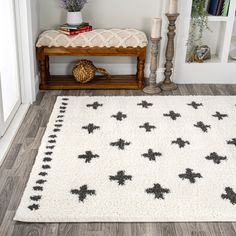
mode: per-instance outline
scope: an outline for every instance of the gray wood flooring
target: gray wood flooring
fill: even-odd
[[[82,96],[89,95],[122,95],[126,96],[145,95],[140,91],[106,91],[102,90],[98,91],[54,91],[40,92],[36,102],[31,106],[19,131],[5,160],[0,168],[0,236],[6,236],[10,235],[19,236],[65,236],[101,236],[105,235],[110,236],[137,236],[141,235],[146,236],[158,235],[169,236],[181,235],[188,236],[206,236],[210,235],[225,236],[231,236],[236,235],[236,223],[143,223],[81,223],[41,224],[14,222],[13,218],[19,203],[29,176],[33,164],[52,109],[57,96],[62,95]],[[166,92],[161,95],[236,95],[236,85],[181,85],[178,90],[171,92]]]

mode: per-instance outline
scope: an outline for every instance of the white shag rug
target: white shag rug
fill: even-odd
[[[14,220],[32,222],[152,222],[175,221],[236,221],[236,97],[230,96],[211,97],[207,96],[164,96],[142,97],[58,97],[44,136],[26,188]]]

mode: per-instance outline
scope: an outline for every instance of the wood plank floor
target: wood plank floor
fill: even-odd
[[[79,91],[54,91],[40,92],[36,102],[31,106],[19,131],[5,160],[0,168],[0,236],[27,236],[82,236],[101,236],[105,235],[110,236],[140,236],[150,236],[155,235],[172,236],[206,236],[210,235],[225,236],[231,236],[236,235],[236,223],[228,222],[230,223],[81,223],[41,224],[14,222],[13,218],[21,198],[31,170],[43,135],[55,101],[58,95],[87,96],[98,95],[111,95],[115,96],[120,95],[128,96],[145,95],[140,91],[103,91],[105,90],[95,91],[90,90],[86,91],[83,90]],[[236,85],[181,85],[178,90],[171,92],[166,92],[161,95],[236,95]]]

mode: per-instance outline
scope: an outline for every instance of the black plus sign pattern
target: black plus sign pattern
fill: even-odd
[[[222,160],[227,160],[227,157],[225,156],[220,156],[215,152],[211,153],[210,154],[210,155],[204,158],[208,159],[206,160],[211,160],[216,164],[220,164]]]
[[[147,131],[145,132],[150,132],[153,130],[151,129],[156,129],[156,127],[152,125],[148,124],[150,123],[148,122],[144,123],[143,125],[139,126],[139,128],[143,128]]]
[[[126,118],[127,118],[127,115],[122,113],[123,112],[119,112],[115,115],[110,116],[113,118],[116,118],[116,120],[121,121]]]
[[[77,189],[73,189],[71,190],[71,194],[76,195],[78,195],[79,202],[85,202],[83,201],[87,198],[88,194],[89,196],[96,195],[96,191],[94,190],[89,190],[87,185],[82,185],[84,186],[81,186],[79,190]]]
[[[226,114],[221,114],[220,112],[216,111],[216,114],[212,115],[214,117],[218,118],[218,120],[224,120],[222,119],[229,116]]]
[[[125,185],[125,184],[127,180],[131,181],[132,180],[132,176],[131,175],[127,175],[126,176],[125,171],[121,170],[123,171],[118,171],[116,175],[114,176],[109,176],[110,181],[117,181],[118,183],[118,185],[123,185],[121,186]]]
[[[227,141],[227,144],[236,146],[236,138],[232,138],[234,139]]]
[[[190,145],[190,142],[189,141],[185,141],[181,138],[177,138],[176,140],[172,141],[171,145],[172,144],[176,144],[180,147],[178,148],[184,148],[186,145]]]
[[[32,211],[35,210],[37,210],[39,209],[39,204],[33,204],[27,207]]]
[[[78,158],[81,159],[85,159],[85,163],[90,163],[92,159],[97,158],[100,156],[96,154],[94,154],[90,151],[86,151],[85,154],[79,155]]]
[[[102,107],[103,105],[104,104],[99,104],[99,102],[95,101],[97,102],[95,102],[92,104],[87,104],[87,107],[91,107],[95,110],[99,109],[98,108],[98,107]]]
[[[154,198],[157,199],[164,199],[164,194],[166,194],[170,193],[170,190],[166,188],[164,188],[158,183],[155,184],[154,183],[152,188],[149,188],[145,190],[147,194],[154,194]]]
[[[41,200],[41,197],[43,196],[39,195],[33,195],[35,196],[31,196],[30,198],[32,201],[36,201],[36,202]]]
[[[194,124],[194,127],[200,128],[204,133],[207,133],[208,131],[208,127],[210,130],[211,126],[210,125],[206,125],[201,121],[199,122],[196,123],[198,124]]]
[[[175,112],[171,110],[170,112],[169,110],[169,113],[162,114],[164,115],[162,116],[169,117],[173,120],[175,120],[179,117],[180,117],[182,116],[178,113],[175,113]]]
[[[100,129],[100,127],[95,125],[91,123],[90,122],[87,126],[83,126],[82,129],[86,129],[87,130],[89,134],[94,133],[94,130]]]
[[[151,103],[146,102],[148,101],[143,100],[142,102],[137,104],[138,106],[142,106],[144,108],[148,108],[154,105]]]
[[[236,194],[231,187],[226,187],[225,190],[226,194],[222,194],[221,196],[223,200],[224,199],[230,200],[231,204],[234,204],[232,205],[236,204]]]
[[[117,149],[124,150],[126,145],[127,146],[128,146],[132,143],[130,142],[126,142],[125,140],[121,139],[120,139],[116,142],[111,142],[110,145],[112,146],[116,146],[119,148]]]
[[[192,169],[188,168],[187,168],[185,173],[183,174],[179,174],[179,177],[183,179],[183,180],[185,179],[187,179],[191,182],[189,183],[194,183],[196,182],[196,178],[202,178],[201,174],[199,173],[194,173]]]
[[[141,155],[146,158],[147,158],[151,161],[156,161],[156,157],[159,157],[163,155],[159,152],[155,152],[151,149],[148,149],[148,152]]]
[[[186,105],[192,106],[194,109],[199,109],[197,108],[204,105],[202,103],[198,103],[194,101],[193,101],[190,103]]]

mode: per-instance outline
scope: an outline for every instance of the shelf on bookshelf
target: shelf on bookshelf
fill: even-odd
[[[215,16],[209,15],[208,17],[208,21],[213,21],[211,22],[218,21],[225,21],[225,22],[229,20],[229,17],[219,16]]]

